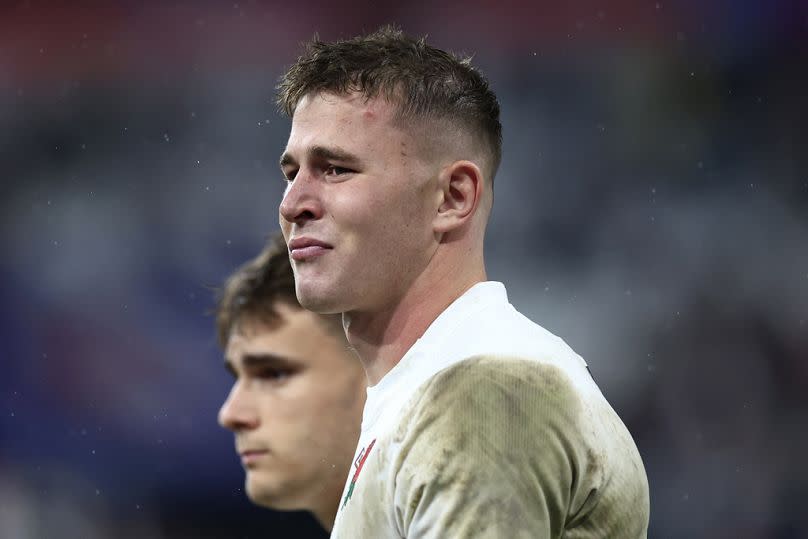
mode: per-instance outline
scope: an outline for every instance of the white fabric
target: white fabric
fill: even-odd
[[[559,370],[576,395],[586,402],[593,402],[613,415],[621,428],[625,429],[604,399],[586,367],[585,361],[560,339],[520,314],[508,301],[504,286],[497,282],[483,282],[472,287],[441,313],[395,367],[377,385],[368,388],[356,458],[349,473],[332,533],[332,538],[381,537],[405,537],[408,530],[424,530],[417,522],[402,522],[402,514],[409,514],[406,507],[399,507],[412,497],[412,492],[396,492],[396,478],[400,475],[403,457],[398,454],[403,435],[395,433],[409,420],[401,413],[413,414],[417,412],[412,406],[413,397],[420,398],[419,390],[439,373],[469,358],[477,356],[504,356],[539,362],[543,366]],[[429,533],[419,532],[418,537],[441,537],[440,530],[433,529]],[[632,451],[637,451],[626,432]]]

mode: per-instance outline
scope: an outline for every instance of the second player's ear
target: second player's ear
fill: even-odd
[[[475,213],[481,201],[483,190],[483,178],[481,170],[474,162],[462,160],[453,163],[442,170],[439,177],[439,182],[442,198],[434,224],[435,231],[441,233],[448,232],[463,226],[468,223]]]

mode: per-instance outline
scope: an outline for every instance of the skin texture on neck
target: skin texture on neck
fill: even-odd
[[[475,284],[487,280],[482,254],[447,243],[442,246],[451,253],[436,252],[426,269],[398,301],[382,311],[355,311],[343,313],[343,323],[348,341],[361,359],[370,385],[375,385],[393,368],[440,314],[453,302]]]
[[[429,305],[416,304],[417,309],[413,310],[406,299],[390,311],[382,313],[347,313],[343,315],[347,338],[362,359],[370,386],[376,385],[390,370],[394,368],[412,346],[424,333],[429,325],[458,297],[446,297],[440,302],[433,302]],[[472,282],[467,289],[476,284]]]
[[[332,531],[336,516],[338,505],[334,505],[332,502],[333,499],[339,500],[343,488],[340,485],[340,489],[329,494],[329,503],[323,505],[319,507],[312,508],[311,512],[314,517],[324,529],[330,533]]]

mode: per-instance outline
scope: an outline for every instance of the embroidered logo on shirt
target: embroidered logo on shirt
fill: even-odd
[[[347,492],[342,504],[343,509],[351,497],[353,490],[363,466],[375,443],[376,439],[373,439],[369,445],[361,450],[359,455],[354,463],[356,469],[352,478]]]

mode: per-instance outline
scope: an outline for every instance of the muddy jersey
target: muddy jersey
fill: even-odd
[[[500,283],[488,282],[475,285],[441,314],[401,360],[376,386],[369,388],[358,449],[342,497],[332,534],[333,538],[559,538],[646,538],[649,515],[648,485],[642,462],[629,432],[594,383],[583,360],[561,340],[521,315],[508,302],[504,287]]]

